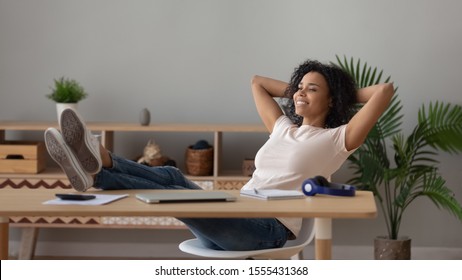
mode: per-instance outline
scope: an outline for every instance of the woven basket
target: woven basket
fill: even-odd
[[[187,173],[194,176],[205,176],[213,174],[213,147],[206,149],[192,149],[190,145],[186,151],[185,159],[186,169]]]

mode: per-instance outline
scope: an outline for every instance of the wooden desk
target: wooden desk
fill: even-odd
[[[308,197],[304,199],[267,201],[238,196],[240,191],[228,191],[238,197],[237,202],[189,203],[183,207],[179,204],[146,204],[136,199],[134,195],[142,190],[110,191],[104,191],[105,194],[116,194],[129,193],[129,197],[109,204],[100,206],[52,205],[42,205],[43,202],[54,198],[56,190],[10,189],[0,190],[0,259],[8,259],[9,217],[16,216],[152,216],[191,217],[237,218],[242,217],[309,217],[316,218],[316,228],[315,253],[316,259],[331,259],[332,219],[365,218],[375,218],[377,213],[375,201],[372,192],[358,191],[356,197],[342,197],[322,196]],[[157,193],[164,190],[152,190]]]

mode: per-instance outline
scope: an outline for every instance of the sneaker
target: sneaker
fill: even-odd
[[[65,173],[69,180],[72,187],[76,190],[81,192],[85,191],[93,185],[93,178],[87,173],[83,169],[78,160],[70,149],[65,143],[64,139],[57,129],[53,128],[48,128],[45,132],[44,136],[45,140],[46,147],[51,157],[62,169]]]
[[[60,127],[63,138],[65,142],[72,150],[80,162],[85,171],[90,174],[95,174],[101,171],[102,166],[102,162],[100,153],[99,142],[95,136],[91,134],[91,131],[87,129],[84,121],[76,111],[70,108],[66,108],[62,113],[60,117]]]

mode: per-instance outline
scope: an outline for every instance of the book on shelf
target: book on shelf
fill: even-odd
[[[241,195],[256,198],[269,200],[292,199],[304,198],[305,196],[302,191],[295,190],[291,190],[269,189],[258,190],[254,189],[248,189],[246,190],[241,190],[240,193]]]

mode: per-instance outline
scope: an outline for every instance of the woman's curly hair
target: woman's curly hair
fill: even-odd
[[[295,106],[293,100],[293,96],[298,90],[299,84],[304,76],[309,72],[317,72],[324,76],[329,88],[329,93],[332,99],[332,106],[326,118],[325,127],[328,128],[334,128],[347,123],[355,113],[356,95],[357,90],[355,81],[350,75],[339,67],[331,63],[329,64],[324,64],[314,60],[307,60],[297,67],[292,75],[288,86],[285,91],[285,96],[289,98],[288,102],[285,105],[285,113],[293,122],[299,126],[302,124],[303,118],[295,113]]]

